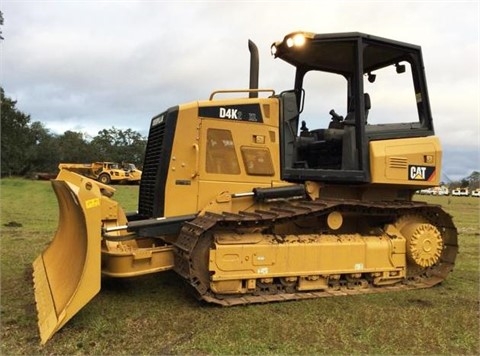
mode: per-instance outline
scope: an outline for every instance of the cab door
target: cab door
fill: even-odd
[[[276,121],[268,115],[272,113],[271,104],[274,108],[278,108],[277,102],[272,99],[262,99],[268,103],[251,104],[249,109],[237,104],[209,107],[209,110],[200,110],[201,119],[200,132],[200,150],[202,154],[200,159],[198,209],[201,210],[221,193],[226,192],[232,193],[251,192],[254,187],[270,187],[279,183],[279,161],[278,124],[278,115]],[[241,118],[229,118],[227,114],[229,109],[231,114],[240,112],[251,120]],[[251,113],[245,112],[245,110],[255,111],[255,116]],[[211,116],[205,117],[205,113]]]

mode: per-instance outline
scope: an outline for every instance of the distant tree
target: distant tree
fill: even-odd
[[[121,140],[123,143],[123,148],[120,153],[122,156],[117,160],[119,161],[130,162],[140,166],[143,162],[147,139],[139,133],[130,129],[126,129],[128,130],[121,131]]]
[[[90,163],[93,161],[98,160],[97,156],[92,148],[90,143],[84,138],[84,134],[82,133],[68,130],[64,132],[64,134],[57,137],[57,143],[59,151],[58,160],[57,164],[61,162],[68,163]]]
[[[30,130],[29,134],[33,139],[34,144],[30,146],[27,152],[27,159],[29,162],[29,170],[32,172],[55,172],[58,165],[59,149],[56,136],[50,133],[48,129],[44,127],[43,123],[37,121],[32,123],[30,126]]]
[[[98,157],[98,160],[102,161],[129,162],[137,165],[141,165],[146,145],[146,139],[137,132],[130,129],[123,130],[112,127],[113,128],[100,130],[97,136],[95,136],[91,142],[92,148]]]
[[[16,101],[9,98],[4,95],[4,90],[0,86],[0,99],[1,105],[0,109],[1,119],[1,175],[24,175],[30,170],[29,154],[31,146],[35,144],[35,140],[34,136],[30,135],[30,116],[19,111],[16,107]]]
[[[466,179],[470,182],[476,183],[474,182],[480,182],[480,172],[477,171],[473,171]]]
[[[0,26],[3,26],[4,22],[4,19],[2,11],[0,11]],[[0,40],[3,40],[4,39],[2,35],[2,31],[0,28]]]
[[[473,171],[469,176],[464,179],[468,182],[468,185],[470,189],[475,189],[480,187],[480,172],[476,171]]]

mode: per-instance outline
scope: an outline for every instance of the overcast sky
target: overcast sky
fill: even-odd
[[[40,121],[55,134],[69,130],[84,132],[94,136],[102,128],[130,128],[147,136],[151,117],[174,105],[207,98],[213,90],[248,87],[249,57],[246,40],[252,39],[260,49],[260,86],[280,90],[288,89],[293,83],[292,71],[285,71],[286,65],[270,56],[270,45],[292,31],[303,30],[319,33],[358,31],[422,46],[435,128],[444,148],[443,180],[463,178],[475,170],[480,171],[479,141],[480,133],[480,20],[480,1],[171,1],[52,1],[1,0],[0,8],[4,15],[3,38],[1,45],[1,84],[7,96],[17,101],[17,108],[31,116],[31,121]]]

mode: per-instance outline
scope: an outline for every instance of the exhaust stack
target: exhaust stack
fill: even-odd
[[[254,42],[248,39],[248,46],[250,53],[250,78],[249,89],[258,89],[259,75],[259,58],[258,49]],[[249,92],[249,98],[258,98],[258,92]]]

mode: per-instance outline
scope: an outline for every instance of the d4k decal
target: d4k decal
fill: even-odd
[[[205,118],[214,118],[230,120],[262,123],[263,119],[261,111],[259,104],[240,104],[236,105],[215,106],[199,107],[199,116]]]

